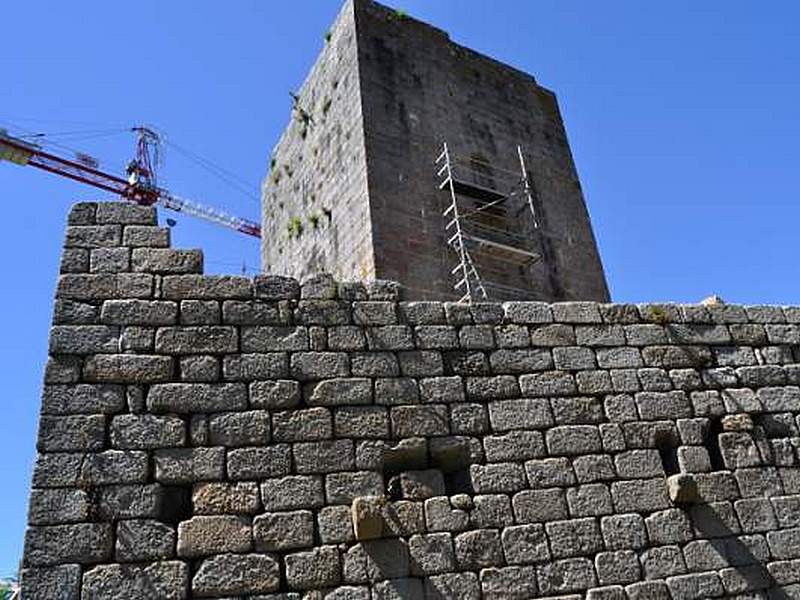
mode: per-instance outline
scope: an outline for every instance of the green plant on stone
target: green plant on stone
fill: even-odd
[[[273,156],[270,160],[270,171],[274,171],[274,170],[276,167],[277,163],[277,159]]]
[[[326,43],[330,43],[331,39],[332,39],[332,35],[331,31],[327,31],[324,35],[324,39]]]
[[[301,218],[296,216],[292,216],[287,224],[287,232],[289,239],[299,238],[303,232],[303,226]]]
[[[393,13],[393,17],[399,20],[403,20],[407,18],[408,14],[406,10],[400,9],[395,9]]]
[[[664,325],[669,322],[669,315],[667,311],[663,307],[659,306],[649,306],[649,317],[652,322],[657,324]]]
[[[313,213],[308,216],[308,220],[313,229],[317,230],[320,224],[321,216],[320,214],[315,212],[316,213]]]
[[[326,97],[322,105],[321,111],[322,110],[322,115],[327,115],[331,106],[332,102],[331,98],[330,97]]]

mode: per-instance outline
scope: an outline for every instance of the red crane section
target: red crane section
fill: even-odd
[[[41,147],[11,136],[4,130],[0,129],[0,161],[5,160],[23,166],[32,166],[94,187],[118,195],[121,199],[145,206],[160,205],[171,210],[184,213],[216,223],[257,238],[261,238],[261,228],[258,223],[229,215],[216,209],[178,197],[156,184],[155,167],[158,161],[159,136],[149,128],[137,127],[132,130],[138,133],[137,156],[127,167],[127,179],[100,171],[91,160],[73,160],[44,151]]]

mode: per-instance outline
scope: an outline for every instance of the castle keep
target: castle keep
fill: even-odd
[[[292,119],[276,147],[262,191],[263,213],[262,271],[301,278],[324,270],[343,280],[391,279],[402,283],[410,299],[460,299],[468,286],[476,299],[608,300],[607,286],[555,95],[535,82],[533,77],[450,41],[447,33],[367,0],[349,0],[326,37],[328,41],[295,98]],[[449,161],[441,157],[446,143]],[[452,171],[453,187],[445,176]],[[468,281],[454,290],[461,278]]]
[[[404,300],[402,288],[389,282],[343,283],[322,275],[303,282],[271,275],[250,278],[202,275],[202,252],[170,249],[168,230],[157,227],[153,209],[110,203],[76,205],[70,214],[50,338],[22,573],[23,598],[68,600],[221,599],[287,600],[502,599],[545,598],[607,600],[785,599],[800,597],[800,469],[797,452],[800,382],[800,307],[632,305],[575,302],[454,303]]]

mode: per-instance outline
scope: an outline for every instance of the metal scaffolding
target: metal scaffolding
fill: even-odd
[[[502,169],[476,156],[467,158],[455,156],[445,141],[436,162],[439,189],[449,191],[449,204],[444,213],[446,239],[458,262],[450,271],[455,280],[454,288],[461,296],[459,302],[468,303],[475,301],[529,298],[532,290],[503,282],[504,265],[525,269],[541,259],[538,236],[539,224],[521,147],[517,146],[520,171]]]

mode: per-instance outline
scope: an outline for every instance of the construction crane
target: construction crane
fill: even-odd
[[[12,136],[4,129],[0,129],[0,161],[5,160],[21,166],[31,166],[116,194],[122,200],[145,206],[159,205],[170,210],[187,214],[231,228],[241,233],[260,238],[262,229],[258,223],[241,218],[232,216],[213,208],[176,196],[158,185],[156,169],[159,162],[161,139],[157,132],[147,127],[138,126],[131,129],[137,136],[135,158],[127,165],[125,178],[100,171],[98,162],[84,153],[77,153],[74,159],[44,151],[40,146]]]

